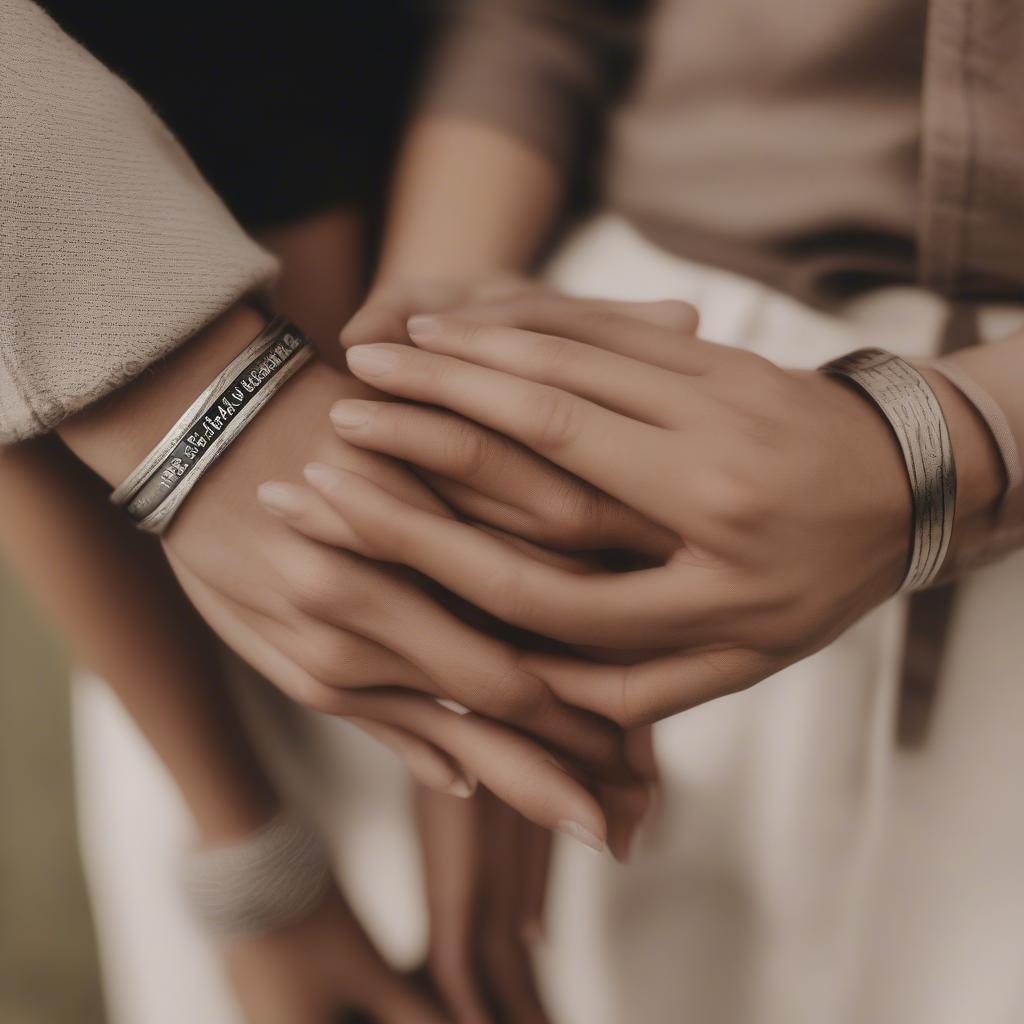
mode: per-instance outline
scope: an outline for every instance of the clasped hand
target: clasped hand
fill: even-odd
[[[430,478],[467,478],[506,511],[503,523],[527,521],[525,507],[560,493],[594,493],[615,500],[591,506],[612,519],[596,531],[583,506],[577,525],[547,532],[542,543],[565,549],[631,547],[647,559],[629,571],[582,571],[555,563],[477,523],[415,506],[356,472],[314,465],[305,478],[332,511],[295,515],[292,524],[367,557],[410,567],[504,622],[573,646],[573,652],[524,654],[521,663],[565,701],[632,729],[750,685],[819,648],[898,588],[907,555],[910,498],[900,455],[880,415],[847,385],[822,374],[786,371],[755,355],[702,341],[691,333],[694,320],[680,304],[661,304],[662,315],[643,319],[607,304],[530,293],[440,316],[414,316],[407,325],[412,344],[370,344],[349,349],[348,366],[364,383],[414,404],[359,400],[336,403],[331,419],[348,443],[410,462]],[[531,452],[545,459],[550,477],[519,479],[513,470]],[[489,521],[478,497],[463,515]]]

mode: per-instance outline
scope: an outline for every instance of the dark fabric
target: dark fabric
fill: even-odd
[[[146,5],[115,0],[46,0],[43,5],[66,31],[142,94],[175,132],[204,175],[244,225],[258,227],[295,219],[326,206],[366,201],[379,195],[431,28],[428,0],[375,0],[371,3],[248,5],[215,0],[205,4]]]

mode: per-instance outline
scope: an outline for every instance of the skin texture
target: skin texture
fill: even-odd
[[[276,814],[282,803],[246,733],[222,674],[222,663],[210,633],[185,600],[155,542],[133,530],[106,500],[103,485],[51,437],[0,451],[0,483],[4,492],[0,536],[12,540],[2,550],[75,649],[76,657],[103,677],[168,770],[190,811],[201,845],[214,846],[242,841]],[[379,1022],[440,1024],[449,1019],[376,951],[336,889],[308,919],[272,934],[232,942],[224,948],[225,963],[236,994],[251,1024],[327,1024],[337,1010],[371,1009]]]
[[[398,345],[362,346],[349,352],[349,365],[359,377],[394,396],[444,407],[505,435],[612,496],[680,538],[664,564],[623,574],[574,575],[542,564],[481,530],[408,508],[352,474],[306,474],[355,538],[352,550],[413,567],[505,621],[569,643],[662,652],[630,666],[596,666],[582,660],[538,655],[529,662],[564,698],[634,727],[752,684],[819,648],[897,588],[905,565],[909,532],[909,494],[900,455],[877,411],[852,390],[824,375],[785,372],[760,358],[574,300],[546,296],[409,324],[416,349]],[[959,460],[984,464],[987,442],[951,393],[942,391]],[[991,506],[1000,493],[998,471],[989,451],[989,472],[962,490],[965,511]]]
[[[201,481],[162,540],[173,569],[202,616],[229,645],[292,698],[318,711],[376,722],[399,732],[423,754],[406,762],[427,785],[439,785],[434,771],[423,773],[423,765],[459,764],[464,781],[448,773],[447,782],[464,790],[477,777],[537,823],[555,829],[568,820],[602,844],[607,834],[605,811],[571,773],[578,771],[619,783],[632,777],[618,727],[558,701],[537,677],[519,669],[520,653],[506,642],[468,627],[409,575],[302,538],[257,502],[256,489],[269,475],[290,483],[301,480],[301,465],[312,460],[365,473],[404,498],[443,512],[441,501],[410,473],[392,460],[360,451],[337,437],[326,416],[338,398],[373,395],[364,386],[322,364],[312,364],[286,386]],[[67,442],[109,480],[119,479],[175,418],[184,394],[191,395],[253,335],[260,321],[239,309],[154,372],[61,427]],[[434,696],[449,697],[480,714],[467,718],[437,704]],[[553,753],[520,730],[532,732],[556,746]],[[493,718],[518,728],[501,728]]]
[[[432,986],[452,1020],[459,1024],[550,1024],[533,977],[529,945],[542,935],[543,909],[551,835],[522,818],[482,788],[471,800],[462,801],[421,788],[416,803],[430,922],[428,969]]]
[[[135,531],[106,501],[106,487],[55,439],[47,438],[0,451],[3,536],[18,541],[5,551],[74,646],[77,659],[99,671],[168,768],[191,811],[202,845],[215,845],[242,840],[274,815],[281,802],[249,741],[221,675],[222,665],[212,637],[182,594],[155,541]],[[306,921],[276,933],[229,944],[224,951],[234,988],[250,1020],[270,1024],[323,1024],[356,1007],[378,1020],[441,1022],[452,1018],[381,958],[338,891]],[[358,215],[338,212],[278,231],[262,240],[283,254],[286,267],[274,297],[282,308],[307,314],[318,340],[333,337],[355,290],[359,266],[350,256],[360,228]],[[436,786],[468,794],[472,787],[451,759],[406,731],[363,719],[362,727],[416,766],[417,773]],[[452,902],[430,898],[432,931],[445,938],[445,957],[432,954],[431,963],[467,958],[455,940],[477,942],[477,930],[463,934],[445,923],[456,909]],[[508,969],[496,958],[488,966],[503,975],[524,965],[518,922],[487,918],[487,934],[509,957]],[[421,806],[418,816],[424,843],[440,832],[464,801],[447,796]],[[483,979],[484,964],[470,963],[470,970],[445,976],[444,998],[454,1005],[468,993],[493,990]],[[523,862],[506,857],[471,894],[470,910],[489,903],[488,891],[518,877]],[[425,879],[428,893],[464,884],[449,859],[434,859]],[[315,286],[293,266],[305,254],[331,275],[332,289]],[[542,837],[546,836],[488,795],[493,812]],[[516,990],[505,988],[502,997],[517,1007]],[[475,823],[481,820],[474,804],[464,815]],[[337,283],[351,280],[348,291]]]

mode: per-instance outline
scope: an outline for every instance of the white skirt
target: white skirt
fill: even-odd
[[[1024,553],[965,579],[960,589],[929,739],[922,750],[899,751],[893,739],[905,606],[890,600],[821,652],[752,689],[676,717],[657,728],[657,746],[665,783],[664,803],[627,868],[563,843],[554,862],[548,933],[539,964],[555,1021],[565,1024],[1018,1024],[1024,1019],[1024,740]],[[75,704],[83,852],[96,913],[112,1024],[172,1024],[239,1020],[208,946],[186,918],[174,890],[173,857],[187,842],[189,823],[170,782],[108,693],[95,680],[79,680]],[[942,301],[914,288],[888,288],[851,302],[838,316],[816,312],[753,281],[686,261],[653,246],[619,218],[603,214],[570,237],[550,266],[549,281],[571,293],[633,300],[682,298],[700,308],[704,338],[753,350],[785,366],[808,367],[871,343],[914,357],[933,353],[947,310]],[[394,762],[344,724],[299,712],[286,730],[277,713],[263,715],[258,731],[289,787],[301,794],[333,836],[349,894],[383,948],[411,964],[423,947],[424,925],[404,776]],[[1024,323],[1019,307],[983,310],[982,336],[996,339]]]

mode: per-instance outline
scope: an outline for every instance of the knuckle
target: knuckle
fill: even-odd
[[[522,343],[526,348],[528,357],[535,363],[541,373],[553,379],[562,379],[568,374],[572,373],[578,363],[577,354],[572,344],[556,337],[541,335],[537,335]]]
[[[313,617],[320,617],[329,612],[343,612],[350,608],[355,596],[351,587],[346,586],[344,575],[339,568],[327,561],[324,557],[312,558],[291,558],[282,569],[287,594],[293,606],[302,612]]]
[[[633,674],[628,666],[622,666],[619,670],[617,683],[619,692],[618,707],[613,720],[626,731],[648,725],[654,717],[647,698],[641,687],[635,685]]]
[[[312,679],[299,681],[289,688],[288,695],[303,707],[322,714],[335,716],[345,713],[347,707],[347,703],[342,695],[335,690]]]
[[[554,451],[572,444],[579,435],[579,407],[569,396],[553,388],[544,388],[534,411],[532,441],[537,448],[548,451]]]
[[[592,488],[571,477],[565,476],[557,487],[549,489],[544,496],[540,516],[557,527],[558,537],[563,544],[572,547],[588,547],[601,539],[604,535],[608,510],[600,494]]]
[[[468,349],[479,347],[486,340],[488,329],[487,325],[469,321],[460,321],[455,328],[456,337],[460,345]]]
[[[696,307],[687,302],[680,300],[667,300],[659,304],[665,317],[666,326],[681,333],[693,334],[699,328],[700,316]]]
[[[522,670],[511,660],[503,669],[495,673],[488,683],[486,696],[487,714],[504,721],[521,724],[534,722],[545,713],[552,699],[550,692],[541,681]]]
[[[512,625],[523,625],[523,615],[527,610],[529,603],[526,595],[522,573],[513,565],[503,565],[488,572],[482,580],[483,591],[488,595],[491,611],[504,621]]]
[[[315,678],[326,686],[337,688],[346,688],[362,682],[358,672],[358,644],[353,637],[342,633],[334,633],[317,639],[306,648],[303,667]]]
[[[755,531],[763,527],[766,518],[771,510],[764,491],[753,480],[719,465],[713,470],[706,472],[700,485],[700,489],[708,516],[714,521],[725,526],[744,531]]]
[[[492,459],[493,447],[491,440],[483,431],[466,421],[453,418],[444,425],[444,462],[459,479],[474,480],[482,474]]]

